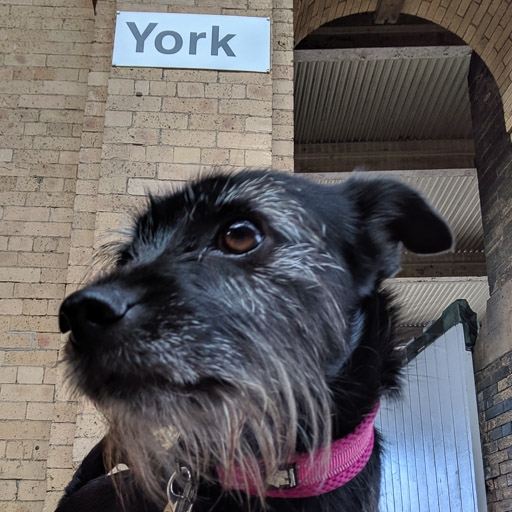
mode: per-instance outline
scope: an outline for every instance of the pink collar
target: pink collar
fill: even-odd
[[[373,450],[374,442],[374,430],[373,423],[379,408],[379,402],[374,408],[356,428],[353,432],[331,444],[330,456],[326,460],[324,450],[319,450],[312,457],[308,454],[294,457],[286,467],[275,475],[273,479],[274,486],[267,493],[268,497],[289,498],[300,498],[320,495],[336,489],[344,485],[361,472],[367,463]],[[239,471],[234,482],[223,482],[224,487],[231,490],[244,490],[245,486],[244,475]],[[249,488],[252,494],[256,494],[256,490],[249,481]],[[219,471],[220,480],[223,481],[222,472]]]

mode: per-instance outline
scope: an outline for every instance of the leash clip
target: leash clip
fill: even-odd
[[[164,510],[164,512],[192,512],[193,502],[196,492],[190,470],[185,466],[181,466],[179,470],[174,472],[169,479],[166,490],[168,500],[168,504]],[[180,489],[176,481],[178,474],[185,482],[183,489]]]

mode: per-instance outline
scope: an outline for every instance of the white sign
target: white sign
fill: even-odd
[[[113,66],[205,69],[268,72],[270,68],[270,18],[231,16],[166,13],[130,12],[118,12],[114,43]]]

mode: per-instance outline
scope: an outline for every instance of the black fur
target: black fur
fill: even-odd
[[[148,210],[137,218],[132,238],[117,249],[114,268],[83,290],[68,297],[61,308],[61,329],[73,331],[67,349],[71,380],[103,409],[128,421],[146,421],[158,428],[170,421],[171,412],[182,429],[195,428],[211,429],[213,455],[204,453],[207,441],[201,437],[190,460],[198,465],[201,452],[214,469],[221,459],[213,446],[223,441],[217,416],[205,428],[196,417],[203,409],[192,402],[202,403],[213,414],[231,400],[244,409],[243,381],[265,388],[274,375],[258,357],[268,352],[282,359],[297,402],[291,405],[269,385],[268,395],[283,401],[282,417],[274,418],[268,432],[281,432],[279,423],[296,413],[298,423],[293,452],[301,453],[324,441],[322,432],[337,440],[351,432],[386,392],[398,389],[399,365],[393,338],[394,307],[380,284],[399,270],[400,244],[417,253],[437,253],[451,248],[452,237],[445,223],[417,192],[396,181],[353,177],[340,186],[325,187],[288,175],[263,172],[244,172],[207,178],[179,192],[151,200]],[[266,510],[286,512],[375,512],[378,508],[381,440],[377,434],[374,451],[365,469],[345,486],[320,496],[302,499],[265,499]],[[101,445],[85,459],[59,506],[58,512],[117,511],[123,508],[102,460]],[[198,470],[200,481],[193,512],[262,510],[261,498],[222,492],[213,472]],[[264,237],[262,243],[243,254],[226,253],[219,240],[227,225],[248,219]],[[119,489],[134,488],[125,510],[163,510],[164,502],[153,504],[136,477],[128,486],[120,484]],[[257,406],[247,404],[246,426],[238,432],[259,457],[265,458],[264,438],[260,440],[250,419]],[[155,481],[165,481],[172,470],[159,460],[154,466]],[[324,430],[315,423],[325,407],[332,418]],[[119,481],[132,478],[130,471],[115,475]],[[188,454],[186,445],[179,455]]]

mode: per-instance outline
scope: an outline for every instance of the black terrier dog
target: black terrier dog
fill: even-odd
[[[372,425],[381,395],[398,387],[399,363],[393,335],[394,310],[380,283],[398,272],[401,246],[420,254],[443,252],[452,246],[452,236],[444,221],[417,192],[400,182],[355,175],[339,186],[322,186],[290,175],[247,170],[238,174],[210,176],[167,196],[150,198],[149,208],[136,219],[131,238],[116,248],[112,267],[90,285],[66,298],[60,310],[60,330],[71,331],[66,350],[70,379],[103,410],[110,423],[109,435],[87,456],[60,503],[58,511],[188,511],[373,512],[378,510],[381,442]],[[107,476],[110,468],[121,461],[130,469]]]

